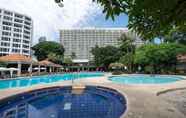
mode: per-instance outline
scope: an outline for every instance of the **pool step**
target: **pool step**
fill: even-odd
[[[73,85],[72,88],[72,94],[78,94],[76,95],[80,94],[78,95],[83,94],[84,90],[85,90],[86,86],[82,85]]]

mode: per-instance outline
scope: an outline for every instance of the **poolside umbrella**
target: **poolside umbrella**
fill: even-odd
[[[41,68],[35,67],[34,70],[39,70]]]
[[[0,71],[3,72],[3,71],[7,71],[8,69],[4,67],[0,67]]]
[[[46,68],[42,67],[41,70],[46,70]]]
[[[11,78],[13,77],[13,73],[14,71],[18,71],[18,69],[16,68],[8,68],[10,72]]]

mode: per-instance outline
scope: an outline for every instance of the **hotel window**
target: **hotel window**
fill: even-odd
[[[11,26],[12,24],[12,23],[4,21],[3,20],[3,25]]]
[[[3,26],[3,30],[11,31],[11,27]]]
[[[14,32],[22,32],[22,30],[17,28],[14,28]]]
[[[30,37],[25,35],[24,36],[25,39],[30,39]]]
[[[27,50],[23,50],[23,53],[29,53],[29,51]]]
[[[1,41],[1,46],[10,46],[10,43],[2,42]]]
[[[13,44],[13,47],[20,48],[22,46],[19,44]]]
[[[18,49],[12,49],[12,52],[19,53],[21,51]]]
[[[10,20],[11,22],[12,18],[8,16],[4,16],[3,19]]]
[[[10,41],[10,38],[6,37],[2,37],[1,40],[4,41]]]
[[[24,26],[25,29],[30,30],[30,27]]]
[[[9,32],[4,32],[3,30],[2,35],[7,36],[11,36],[11,33]]]
[[[23,45],[23,48],[29,48],[29,46],[27,45]]]
[[[15,17],[19,18],[23,18],[23,16],[18,14],[15,14]]]
[[[25,17],[26,20],[30,21],[32,20],[28,17]]]
[[[14,24],[14,27],[22,28],[22,25],[18,24]]]
[[[19,37],[17,38],[21,37],[21,34],[14,33],[13,36],[15,37]]]
[[[15,19],[14,18],[14,22],[23,23],[23,20]]]
[[[30,32],[25,30],[24,29],[24,33],[30,35]]]
[[[13,42],[21,42],[21,39],[15,39],[14,37]]]
[[[9,49],[7,48],[0,48],[0,51],[3,52],[9,52]]]
[[[23,43],[28,44],[29,44],[29,41],[25,40],[23,40]]]
[[[30,25],[32,24],[26,21],[24,22],[26,25]]]
[[[14,14],[8,11],[4,11],[4,14],[9,15],[13,16],[12,15]]]

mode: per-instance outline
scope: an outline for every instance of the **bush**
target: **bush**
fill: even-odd
[[[120,75],[124,73],[121,71],[115,71],[111,73],[113,74],[111,75]]]

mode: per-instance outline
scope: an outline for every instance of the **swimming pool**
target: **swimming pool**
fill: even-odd
[[[91,72],[93,73],[85,72],[87,73],[81,72],[83,73],[75,73],[61,74],[53,75],[37,76],[29,77],[13,79],[11,80],[0,80],[0,90],[3,89],[19,87],[25,87],[35,85],[37,84],[50,83],[61,81],[78,79],[90,77],[97,77],[105,75],[103,74],[105,73],[97,72]]]
[[[183,79],[183,78],[176,76],[165,76],[157,75],[153,76],[147,75],[129,75],[127,76],[118,76],[110,77],[109,80],[117,83],[130,84],[159,84],[172,83]]]
[[[124,96],[116,90],[108,88],[97,86],[87,86],[83,89],[82,93],[78,94],[73,93],[72,90],[73,90],[71,86],[68,86],[64,87],[55,87],[36,90],[26,93],[24,93],[10,97],[0,101],[0,118],[120,118],[120,117],[126,110],[127,105],[126,104],[126,100]]]

